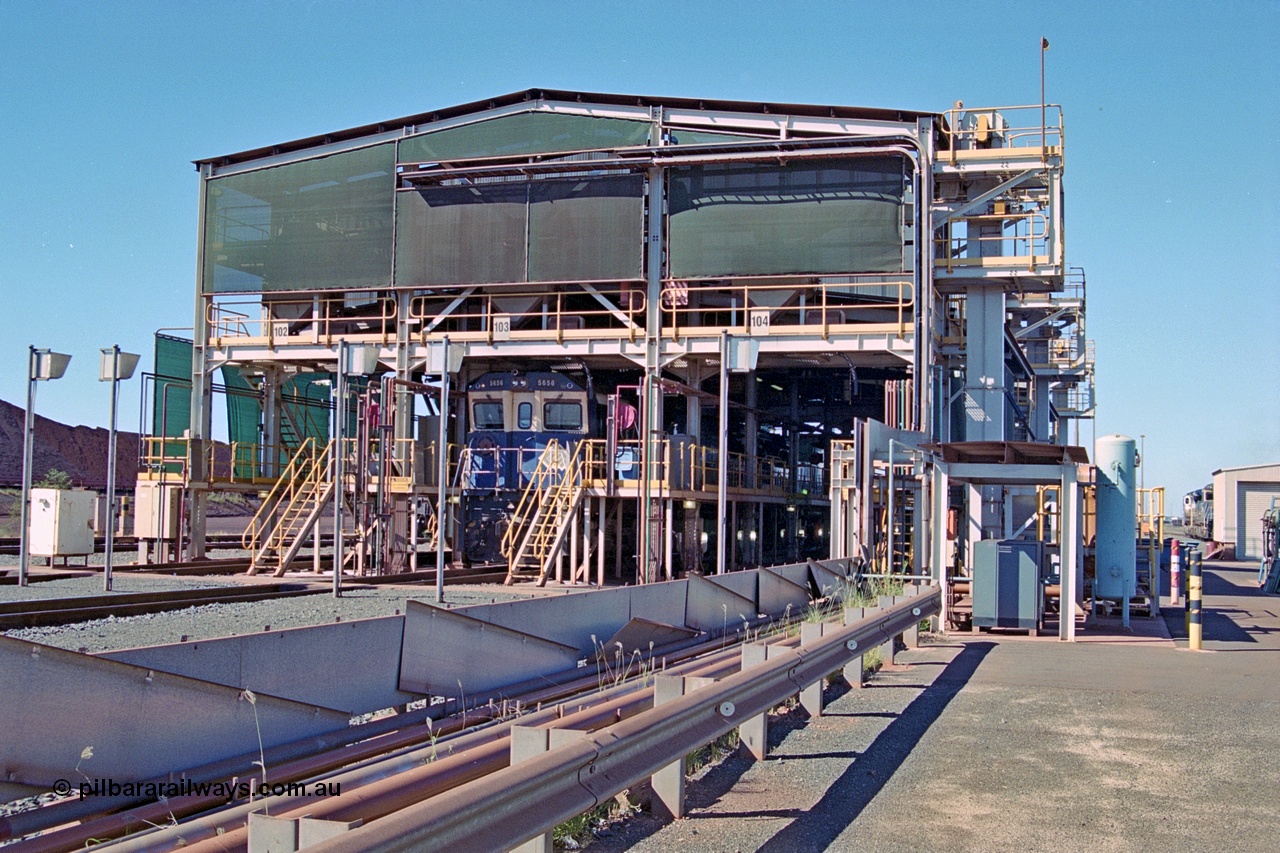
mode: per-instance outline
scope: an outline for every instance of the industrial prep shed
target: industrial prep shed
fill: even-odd
[[[1236,559],[1244,560],[1262,559],[1262,517],[1274,498],[1280,501],[1280,463],[1221,468],[1212,474],[1216,502],[1213,535],[1215,541],[1234,545]]]

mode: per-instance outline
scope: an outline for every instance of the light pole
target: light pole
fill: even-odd
[[[112,573],[114,534],[116,518],[115,506],[118,382],[131,378],[139,360],[139,355],[121,351],[118,345],[100,349],[100,381],[111,383],[111,390],[107,476],[107,512],[105,540],[104,591],[112,591]]]
[[[1145,490],[1145,434],[1140,434],[1139,468],[1140,470],[1140,489]]]
[[[30,499],[35,426],[34,409],[37,381],[46,381],[61,378],[72,356],[30,346],[29,351],[28,389],[24,435],[23,475],[19,534],[20,546],[18,582],[20,586],[27,586],[27,567],[29,556]]]

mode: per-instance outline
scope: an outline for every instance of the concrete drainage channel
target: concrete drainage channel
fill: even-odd
[[[70,799],[0,820],[0,837],[13,837],[76,820],[85,822],[20,842],[19,850],[66,850],[167,822],[177,826],[144,832],[115,845],[122,850],[170,849],[179,842],[197,849],[260,849],[256,841],[287,835],[295,845],[342,831],[315,849],[510,849],[652,776],[656,799],[674,815],[683,809],[683,755],[737,727],[746,746],[762,758],[767,709],[798,694],[809,713],[821,713],[821,681],[875,648],[938,612],[939,593],[912,587],[875,609],[843,608],[840,600],[865,584],[849,560],[814,562],[723,576],[441,611],[412,605],[406,615],[86,657],[9,638],[0,643],[0,678],[17,687],[0,700],[0,713],[18,722],[14,746],[0,748],[10,781],[36,788],[77,775],[58,707],[111,698],[111,711],[75,736],[95,746],[87,778],[221,781],[256,778],[263,753],[270,783],[339,781],[341,794],[319,797],[293,789],[249,803],[222,796],[222,810],[188,821],[214,804],[208,795],[183,791],[159,803],[137,798]],[[428,707],[355,727],[346,724],[352,716],[418,701]],[[58,732],[61,758],[28,744],[36,732]],[[159,689],[167,692],[167,721],[147,722]],[[331,824],[297,823],[303,813]]]

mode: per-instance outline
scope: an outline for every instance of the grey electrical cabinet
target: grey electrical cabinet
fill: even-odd
[[[1039,627],[1043,608],[1043,593],[1041,582],[1042,543],[1022,540],[990,540],[979,541],[974,545],[973,590],[973,627],[1020,628],[1034,630]]]

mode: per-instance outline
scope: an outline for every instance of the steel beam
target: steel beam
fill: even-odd
[[[12,782],[47,786],[62,778],[77,783],[82,778],[76,768],[95,778],[129,781],[159,777],[248,752],[347,728],[348,713],[262,694],[250,697],[241,689],[0,636],[0,719],[5,720],[5,736],[0,742],[0,764]],[[74,733],[80,744],[49,738],[49,732]],[[91,748],[92,758],[81,759],[82,749]]]
[[[619,793],[697,747],[710,742],[796,693],[797,685],[808,685],[835,671],[863,650],[899,633],[912,622],[937,612],[939,597],[936,589],[821,638],[809,646],[785,650],[769,660],[561,747],[419,803],[311,848],[312,853],[381,853],[427,849],[508,850]]]
[[[421,694],[400,691],[397,686],[405,617],[393,616],[109,652],[98,657],[233,687],[251,689],[277,697],[357,714],[398,706],[422,698]],[[342,678],[316,678],[316,672],[342,672]]]
[[[527,633],[487,623],[460,613],[412,601],[407,601],[399,689],[409,692],[453,696],[459,693],[470,696],[537,677],[575,668],[581,656],[577,648]],[[484,667],[477,667],[476,661],[484,661]]]

